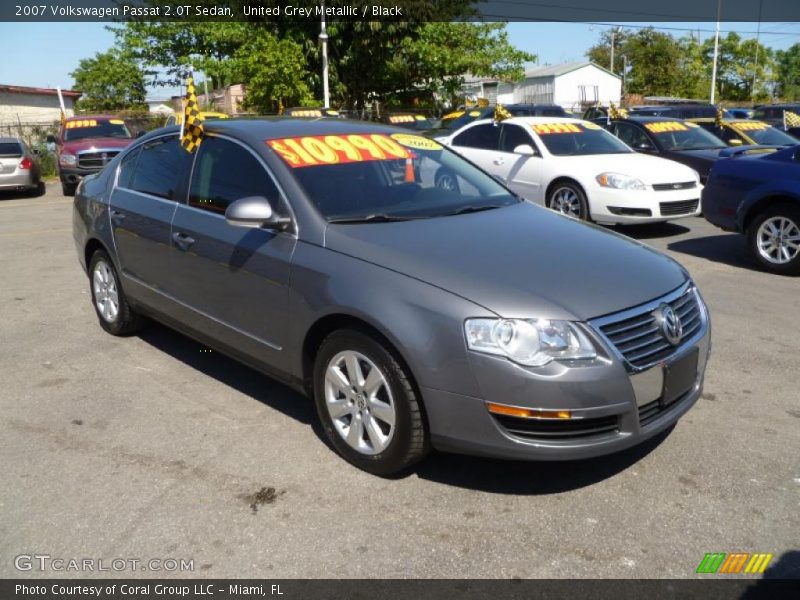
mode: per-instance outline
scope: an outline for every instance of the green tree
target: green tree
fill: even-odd
[[[279,39],[267,32],[253,37],[236,51],[232,59],[237,76],[248,85],[244,104],[245,108],[254,109],[259,112],[278,112],[283,106],[313,104],[313,97],[310,87],[307,83],[308,73],[301,46],[290,39]]]
[[[611,70],[611,55],[612,37],[615,51],[614,67],[613,72],[621,77],[623,73],[624,63],[622,56],[625,55],[626,45],[631,36],[631,32],[620,27],[613,27],[602,32],[600,36],[600,41],[589,49],[586,54],[587,58],[591,61],[606,69]]]
[[[753,39],[742,39],[736,32],[730,32],[725,36],[720,38],[719,45],[717,75],[717,97],[723,100],[741,101],[768,97],[764,84],[770,79],[774,63],[774,52]],[[703,52],[707,64],[711,65],[713,60],[714,38],[708,38],[703,45]],[[755,91],[753,87],[754,79],[756,83]],[[756,52],[759,60],[756,65]]]
[[[82,59],[78,67],[70,74],[75,82],[75,87],[83,92],[83,96],[76,105],[78,109],[96,112],[126,110],[146,110],[145,96],[146,92],[145,77],[136,60],[129,54],[113,49],[104,53],[98,53],[92,58]]]
[[[780,96],[789,101],[794,101],[800,98],[800,43],[796,43],[785,51],[776,51],[776,75],[778,87],[776,91]]]

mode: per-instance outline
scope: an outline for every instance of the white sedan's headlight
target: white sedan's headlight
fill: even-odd
[[[601,173],[596,178],[597,181],[601,186],[615,189],[636,190],[645,190],[646,188],[645,184],[640,180],[636,178],[621,174],[613,173]]]
[[[76,156],[72,154],[66,152],[59,155],[59,163],[68,166],[75,166],[77,161]]]
[[[465,321],[465,332],[468,348],[477,352],[502,356],[522,365],[529,366],[542,366],[554,360],[592,359],[597,356],[595,348],[583,332],[571,322],[542,319],[510,319],[476,318]]]

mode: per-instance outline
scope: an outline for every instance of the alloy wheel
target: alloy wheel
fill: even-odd
[[[800,227],[790,219],[782,216],[774,216],[764,221],[760,226],[756,235],[757,250],[762,258],[771,264],[784,265],[795,259],[800,253]]]
[[[96,263],[92,277],[92,282],[96,309],[102,318],[108,323],[112,323],[116,320],[119,313],[119,298],[114,275],[109,265],[105,261],[101,260]]]
[[[361,454],[370,455],[378,454],[387,448],[393,437],[397,415],[394,401],[390,387],[385,376],[372,360],[356,351],[347,350],[338,353],[328,363],[325,373],[324,393],[326,407],[336,430],[349,446]]]
[[[552,196],[550,207],[554,210],[566,215],[581,218],[581,202],[576,192],[570,188],[566,187],[562,187],[555,190]]]

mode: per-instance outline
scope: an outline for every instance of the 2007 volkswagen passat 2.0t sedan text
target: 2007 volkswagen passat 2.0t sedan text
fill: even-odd
[[[569,459],[601,455],[633,446],[673,425],[699,398],[710,344],[709,316],[700,293],[681,265],[638,242],[522,201],[495,179],[435,141],[388,126],[342,120],[276,119],[208,122],[202,144],[191,154],[180,147],[177,128],[158,130],[140,139],[80,186],[74,202],[74,237],[80,260],[88,273],[92,302],[102,327],[114,336],[135,332],[147,315],[313,396],[328,438],[344,459],[375,474],[396,473],[435,449],[517,459]],[[441,168],[458,178],[458,188],[443,191],[434,184]]]

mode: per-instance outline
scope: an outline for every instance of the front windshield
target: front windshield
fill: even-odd
[[[754,140],[757,144],[768,145],[795,145],[799,141],[786,133],[765,123],[757,121],[740,122],[735,124],[735,128]]]
[[[602,154],[617,154],[634,152],[627,145],[595,123],[585,122],[569,122],[535,123],[530,126],[539,137],[550,154],[558,156],[576,156]]]
[[[290,138],[269,140],[267,144],[280,156],[322,215],[330,222],[388,221],[427,218],[486,210],[514,204],[520,201],[494,179],[437,142],[414,134],[360,133],[356,134]]]
[[[103,120],[89,119],[68,121],[65,125],[64,141],[71,141],[92,138],[114,138],[129,139],[132,137],[130,132],[123,121],[118,119]]]
[[[724,141],[694,123],[685,123],[678,121],[661,121],[644,123],[644,127],[657,138],[658,142],[667,150],[692,150],[722,148],[727,146]]]

